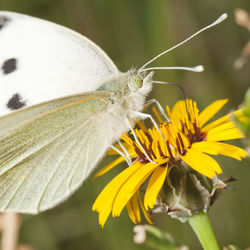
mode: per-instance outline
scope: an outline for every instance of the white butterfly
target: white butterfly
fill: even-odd
[[[27,213],[36,213],[53,207],[64,200],[77,189],[88,176],[106,152],[110,144],[119,138],[121,132],[131,130],[135,119],[152,118],[142,112],[146,96],[151,90],[153,81],[152,77],[153,73],[145,74],[150,68],[144,68],[150,63],[168,50],[151,60],[138,70],[131,70],[126,73],[121,73],[105,53],[91,41],[76,32],[50,22],[19,14],[0,11],[0,115],[5,115],[0,118],[0,211],[13,211]],[[225,15],[220,17],[217,21],[201,30],[180,44],[170,49],[177,47],[202,31],[220,22],[225,19]],[[201,69],[194,68],[194,72]],[[11,113],[18,108],[22,109]]]

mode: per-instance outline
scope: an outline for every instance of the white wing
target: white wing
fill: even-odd
[[[96,90],[99,86],[99,79],[112,74],[116,74],[118,70],[109,57],[95,44],[85,37],[71,30],[56,24],[36,18],[20,14],[10,12],[0,11],[0,115],[8,113],[12,110],[39,103],[59,97],[77,93]]]
[[[14,113],[0,118],[0,122],[4,128],[8,124],[10,124],[9,128],[5,128],[5,132],[0,134],[0,211],[13,211],[27,213],[37,213],[52,207],[66,199],[78,187],[94,168],[105,152],[108,146],[108,142],[113,135],[124,130],[121,119],[121,124],[116,123],[116,130],[112,121],[113,117],[109,113],[107,109],[110,104],[110,94],[107,92],[95,92],[95,97],[93,97],[93,93],[67,97],[42,104],[15,112],[18,123],[8,122],[13,120]],[[24,121],[27,116],[31,117],[28,121]]]

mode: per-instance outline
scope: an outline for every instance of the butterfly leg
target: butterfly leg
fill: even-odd
[[[160,129],[157,123],[150,114],[142,113],[137,111],[133,111],[138,115],[136,116],[142,119],[150,119],[157,130],[163,138],[166,142],[167,141],[165,137],[160,130]],[[173,150],[175,148],[170,144],[170,146]]]
[[[157,99],[154,98],[149,100],[145,103],[144,107],[146,107],[154,103],[156,104],[160,112],[164,117],[166,120],[166,121],[170,122],[170,121],[168,117],[164,111],[164,110],[161,105]]]
[[[127,151],[120,141],[119,139],[118,141],[119,145],[120,145],[124,152],[123,152],[115,147],[111,144],[109,144],[110,147],[119,154],[125,159],[129,167],[132,163],[128,152],[129,151]]]
[[[160,130],[160,129],[157,123],[153,118],[152,115],[144,113],[138,112],[139,111],[134,111],[135,113],[133,114],[137,115],[135,116],[143,120],[148,119],[150,119],[157,130],[163,138],[166,142],[167,141],[165,137]]]
[[[163,134],[162,133],[157,123],[152,116],[153,115],[142,113],[137,111],[133,111],[136,112],[134,113],[138,115],[136,116],[142,119],[142,120],[149,119],[150,119],[157,130],[165,141],[167,141],[167,140]],[[175,149],[171,144],[170,143],[170,148]]]
[[[119,139],[118,142],[119,144],[126,156],[128,161],[128,164],[129,166],[133,164],[132,163],[129,153],[125,147],[123,145]]]
[[[139,146],[146,157],[150,162],[155,164],[157,163],[153,161],[149,156],[143,147],[141,143],[136,135],[136,134],[128,118],[126,116],[126,122],[128,126],[131,131],[136,142]]]

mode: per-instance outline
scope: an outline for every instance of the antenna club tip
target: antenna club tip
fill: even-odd
[[[195,67],[195,71],[198,72],[203,72],[204,70],[204,66],[203,65],[199,65]]]
[[[210,27],[209,28],[218,24],[224,21],[228,16],[228,14],[227,13],[223,13],[217,20],[210,25],[206,27],[206,28]]]
[[[228,14],[227,13],[223,13],[218,19],[218,22],[221,22],[225,20],[228,16]]]

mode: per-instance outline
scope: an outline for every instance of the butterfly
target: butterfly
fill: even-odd
[[[133,130],[136,120],[149,118],[154,122],[150,115],[142,113],[146,99],[152,88],[153,80],[153,68],[146,68],[147,65],[170,50],[165,51],[145,64],[138,70],[130,70],[126,73],[120,72],[104,51],[87,38],[69,29],[47,21],[25,15],[10,12],[0,11],[0,116],[0,169],[0,211],[11,211],[35,214],[53,207],[67,199],[82,183],[91,173],[112,143],[116,142],[123,131]],[[206,29],[224,20],[226,16],[222,16],[212,24],[197,32],[191,38]],[[198,68],[183,68],[188,70],[202,71]]]

